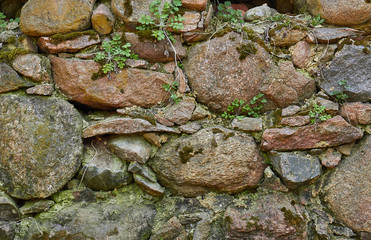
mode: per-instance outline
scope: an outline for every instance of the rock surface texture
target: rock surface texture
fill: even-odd
[[[82,152],[82,143],[81,138],[82,122],[78,113],[71,104],[59,99],[46,99],[39,97],[23,97],[12,95],[0,96],[0,111],[1,115],[0,124],[0,188],[5,191],[11,196],[22,199],[45,198],[54,193],[62,187],[70,180],[78,169]]]
[[[214,127],[201,130],[189,137],[180,138],[163,146],[156,155],[149,163],[159,177],[160,183],[176,194],[189,197],[199,195],[214,190],[230,193],[234,193],[239,192],[249,187],[253,187],[257,185],[263,175],[263,168],[262,159],[253,140],[249,135],[230,130],[220,127]]]

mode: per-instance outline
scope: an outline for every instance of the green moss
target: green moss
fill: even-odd
[[[257,51],[256,47],[251,43],[247,44],[241,44],[240,46],[236,47],[236,49],[240,54],[239,59],[242,60],[246,58],[247,56],[251,54],[255,54]]]
[[[301,225],[303,223],[303,219],[295,214],[290,210],[284,207],[280,209],[283,212],[285,220],[292,226],[294,226],[296,230],[298,233],[302,232]]]
[[[9,51],[0,51],[0,62],[4,62],[8,64],[11,64],[17,55],[22,55],[27,54],[30,52],[26,50],[21,48],[15,48]]]
[[[131,5],[131,0],[124,0],[124,10],[125,8],[124,16],[126,17],[130,17],[132,15],[133,11],[132,4]]]
[[[152,35],[152,30],[139,30],[141,31],[137,31],[136,33],[139,37],[139,39],[142,43],[145,40],[149,40],[154,41],[157,39],[153,36]]]
[[[187,163],[189,159],[193,156],[193,152],[194,150],[192,146],[187,146],[185,147],[179,151],[180,160],[183,164]]]
[[[90,35],[89,40],[94,39],[94,40],[98,40],[98,35],[95,31],[91,30],[87,30],[89,31],[77,32],[73,32],[65,34],[55,34],[49,37],[52,39],[52,43],[57,44],[68,40],[72,40],[82,36]]]
[[[250,231],[262,228],[262,225],[258,224],[259,220],[259,218],[255,216],[251,216],[253,217],[250,217],[250,222],[248,219],[246,226],[247,230],[252,230]]]

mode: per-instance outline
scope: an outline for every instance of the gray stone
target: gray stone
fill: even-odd
[[[371,204],[371,166],[370,162],[371,156],[371,139],[370,135],[366,135],[358,145],[356,145],[352,155],[344,158],[327,179],[324,189],[325,200],[329,208],[333,213],[337,219],[344,223],[355,231],[360,231],[371,232],[371,212],[369,207]]]
[[[5,95],[0,97],[0,116],[2,116],[0,123],[0,163],[0,189],[4,190],[13,197],[23,199],[46,198],[60,189],[74,176],[80,165],[80,159],[82,152],[82,142],[81,138],[82,122],[80,115],[72,105],[65,101],[55,98],[48,98],[28,96]]]
[[[26,92],[27,94],[32,95],[49,96],[53,95],[54,87],[52,84],[40,84],[42,85],[37,85],[33,87],[27,89]]]
[[[85,150],[83,162],[83,166],[79,173],[79,177],[84,184],[94,190],[101,190],[106,191],[111,190],[130,183],[132,179],[131,175],[128,171],[128,167],[126,162],[122,160],[110,153],[110,152],[105,145],[108,139],[104,138],[93,138],[92,140],[85,144]]]
[[[129,135],[127,136],[112,136],[107,146],[110,150],[120,158],[125,161],[131,162],[136,161],[140,163],[145,163],[149,158],[151,154],[151,145],[145,140],[141,136]]]
[[[320,87],[329,94],[335,91],[345,92],[349,97],[346,101],[368,101],[371,97],[371,88],[367,87],[371,85],[371,57],[363,51],[367,48],[370,52],[370,47],[351,45],[344,45],[342,50],[337,53],[333,61],[329,65],[329,66],[323,69],[323,75],[325,79],[321,79],[319,83]],[[339,80],[344,80],[349,87],[347,89],[339,85]],[[353,63],[357,62],[357,64]]]
[[[276,191],[283,192],[287,192],[290,190],[284,185],[283,185],[279,177],[278,178],[269,166],[264,170],[264,180],[259,186],[258,190],[262,189],[266,189]]]
[[[42,199],[40,200],[27,201],[20,209],[20,210],[23,215],[33,213],[37,213],[45,211],[52,207],[55,203],[53,202],[55,201]]]
[[[20,55],[16,57],[12,64],[13,68],[18,72],[24,76],[28,77],[37,82],[50,82],[52,81],[51,72],[51,66],[50,62],[48,58],[44,56],[36,54],[27,54],[25,55]]]
[[[259,153],[252,137],[244,133],[227,129],[222,127],[212,127],[203,129],[192,135],[179,138],[172,141],[163,146],[149,162],[149,164],[158,176],[160,183],[175,194],[190,197],[204,194],[211,191],[216,191],[231,193],[236,193],[248,188],[252,188],[257,186],[263,174],[263,167],[262,158]]]
[[[76,201],[65,203],[56,204],[55,208],[60,210],[40,213],[33,219],[24,219],[22,223],[28,227],[18,235],[19,239],[89,239],[93,240],[112,239],[122,239],[129,240],[148,239],[150,235],[156,212],[153,201],[153,198],[142,191],[134,185],[130,185],[124,189],[116,192],[114,197],[109,197],[104,201],[97,201],[93,200],[83,201]]]
[[[17,36],[15,32],[10,30],[7,30],[0,33],[0,42],[5,43],[7,43],[13,41]]]
[[[210,116],[210,112],[205,109],[206,108],[200,105],[201,104],[196,104],[196,106],[193,112],[192,116],[190,120],[192,121],[196,120],[200,120],[206,118],[208,116]]]
[[[272,164],[275,170],[280,176],[285,184],[288,188],[292,189],[296,188],[313,179],[318,177],[322,173],[321,166],[318,158],[310,155],[307,155],[301,152],[292,152],[288,153],[278,153],[269,156]]]
[[[154,196],[161,196],[164,194],[165,190],[159,183],[150,181],[146,178],[140,175],[134,174],[133,173],[134,179],[134,181],[145,191],[150,194]]]
[[[165,115],[164,117],[170,121],[180,125],[186,124],[191,118],[194,110],[196,106],[196,102],[195,102],[194,98],[188,97],[186,97],[183,99],[177,104],[172,105],[170,108],[165,111]]]
[[[155,182],[153,183],[157,182],[157,177],[156,175],[151,168],[144,164],[141,164],[137,162],[131,162],[129,166],[128,171],[141,176],[144,177],[150,181]]]
[[[284,116],[290,116],[294,115],[300,111],[300,107],[296,105],[292,105],[287,107],[283,109],[282,108],[282,112],[281,115]]]
[[[17,222],[13,222],[5,221],[4,222],[0,221],[0,239],[5,240],[14,240],[15,234],[16,232]]]
[[[262,119],[258,118],[252,118],[246,117],[241,120],[235,119],[232,122],[232,127],[237,130],[243,131],[244,132],[248,132],[261,131],[263,128],[263,123]]]
[[[260,20],[264,20],[269,17],[274,16],[272,15],[278,14],[277,10],[274,9],[267,6],[267,4],[263,4],[262,6],[251,8],[253,9],[250,9],[245,13],[244,18],[247,21]]]
[[[316,100],[318,104],[319,104],[325,107],[326,114],[327,113],[332,114],[336,114],[339,110],[339,104],[329,100],[319,97]]]
[[[18,74],[10,67],[4,63],[0,63],[0,93],[8,92],[11,91],[19,89],[19,88],[28,87],[34,86],[35,85],[31,83],[20,78]]]
[[[192,122],[190,123],[189,123],[185,125],[180,126],[179,129],[182,132],[189,134],[193,134],[200,130],[202,127],[202,125],[200,123],[196,122]]]
[[[314,28],[313,30],[313,34],[316,39],[319,43],[329,44],[333,43],[337,43],[337,41],[343,38],[350,37],[356,37],[361,35],[363,31],[359,31],[351,28],[328,28],[323,27],[319,28]]]
[[[3,193],[0,189],[0,221],[11,221],[18,220],[20,217],[20,212],[16,203],[13,199],[4,192]]]

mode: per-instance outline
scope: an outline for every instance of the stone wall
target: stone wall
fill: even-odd
[[[142,16],[155,18],[150,9],[152,0],[66,0],[52,1],[44,0],[12,1],[2,0],[0,9],[8,16],[0,21],[0,239],[97,239],[150,240],[173,239],[217,240],[230,239],[371,239],[371,128],[371,81],[370,34],[371,4],[365,0],[340,1],[316,0],[277,1],[271,5],[291,15],[283,15],[263,3],[272,1],[236,1],[225,9],[208,0],[181,0],[181,6],[175,16],[182,16],[183,29],[175,30],[168,25],[162,25],[163,40],[154,38],[152,30],[138,30]],[[236,21],[223,19],[222,12],[234,15]],[[109,72],[102,65],[112,63]],[[19,15],[21,21],[10,21]],[[119,60],[112,54],[123,54]]]

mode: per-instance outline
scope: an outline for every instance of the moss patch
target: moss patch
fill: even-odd
[[[251,43],[247,43],[249,44],[241,44],[240,46],[236,47],[236,49],[240,54],[239,59],[242,60],[246,58],[247,56],[251,54],[255,54],[257,51],[256,47]]]
[[[11,64],[14,60],[17,55],[22,55],[27,54],[30,52],[26,50],[21,48],[15,48],[9,51],[0,51],[0,62],[4,62],[8,64]]]
[[[125,0],[124,3],[124,10],[125,8],[124,16],[126,17],[130,17],[132,15],[133,11],[132,4],[131,5],[131,0]]]
[[[57,44],[68,40],[72,40],[77,38],[80,37],[88,35],[89,36],[89,40],[94,39],[94,40],[98,40],[98,35],[95,31],[91,30],[87,30],[89,31],[77,32],[73,32],[65,34],[55,34],[49,37],[52,39],[52,43],[55,44]]]

